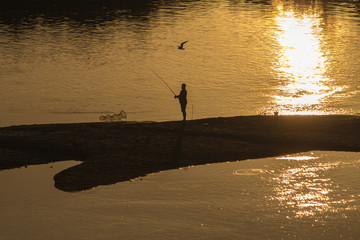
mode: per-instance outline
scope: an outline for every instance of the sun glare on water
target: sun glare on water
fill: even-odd
[[[275,35],[279,48],[277,55],[277,59],[274,65],[276,78],[282,82],[275,95],[273,96],[277,111],[282,115],[301,114],[328,114],[326,107],[327,98],[337,92],[342,90],[342,87],[336,87],[331,85],[332,80],[327,77],[328,62],[322,46],[323,42],[320,32],[320,20],[314,15],[308,16],[306,15],[298,16],[291,12],[281,12],[275,20],[278,26],[278,29]]]

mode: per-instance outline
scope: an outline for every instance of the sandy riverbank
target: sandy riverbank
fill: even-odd
[[[33,164],[45,163],[63,160],[83,160],[82,164],[68,169],[59,173],[54,177],[56,187],[65,191],[76,191],[88,189],[101,185],[112,184],[120,181],[124,181],[158,171],[192,165],[266,157],[313,150],[360,151],[360,117],[354,116],[337,116],[244,116],[224,118],[214,118],[189,121],[185,124],[181,122],[162,122],[142,123],[131,122],[97,123],[33,125],[0,128],[0,169],[8,169]]]

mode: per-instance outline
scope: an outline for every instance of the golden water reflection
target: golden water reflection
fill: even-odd
[[[344,88],[332,85],[332,79],[326,76],[329,65],[321,32],[321,24],[320,19],[315,13],[310,15],[297,15],[291,11],[280,11],[279,15],[274,19],[278,27],[275,36],[279,48],[277,53],[276,62],[274,63],[275,77],[280,80],[280,85],[274,97],[275,106],[274,110],[284,115],[295,114],[327,114],[329,110],[326,106],[327,99],[337,92]]]
[[[276,158],[279,160],[284,160],[284,167],[282,171],[272,177],[271,181],[274,182],[273,188],[275,193],[272,199],[279,201],[280,205],[289,212],[287,218],[316,217],[320,214],[331,213],[337,213],[342,212],[344,208],[354,210],[358,207],[355,205],[356,197],[348,194],[348,189],[344,188],[332,179],[328,172],[339,168],[350,167],[352,163],[356,168],[359,162],[350,162],[338,161],[330,162],[318,161],[319,157],[311,155],[301,155]],[[346,218],[345,213],[341,216]]]

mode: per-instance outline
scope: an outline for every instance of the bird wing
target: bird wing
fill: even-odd
[[[188,42],[189,41],[186,41],[181,43],[181,47],[183,47],[184,44]]]

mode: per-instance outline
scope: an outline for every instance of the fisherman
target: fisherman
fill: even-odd
[[[179,100],[180,106],[181,104],[181,109],[183,116],[183,121],[186,121],[186,113],[187,97],[186,85],[184,82],[182,85],[182,89],[179,95],[175,95],[174,97],[175,99],[178,98]]]

